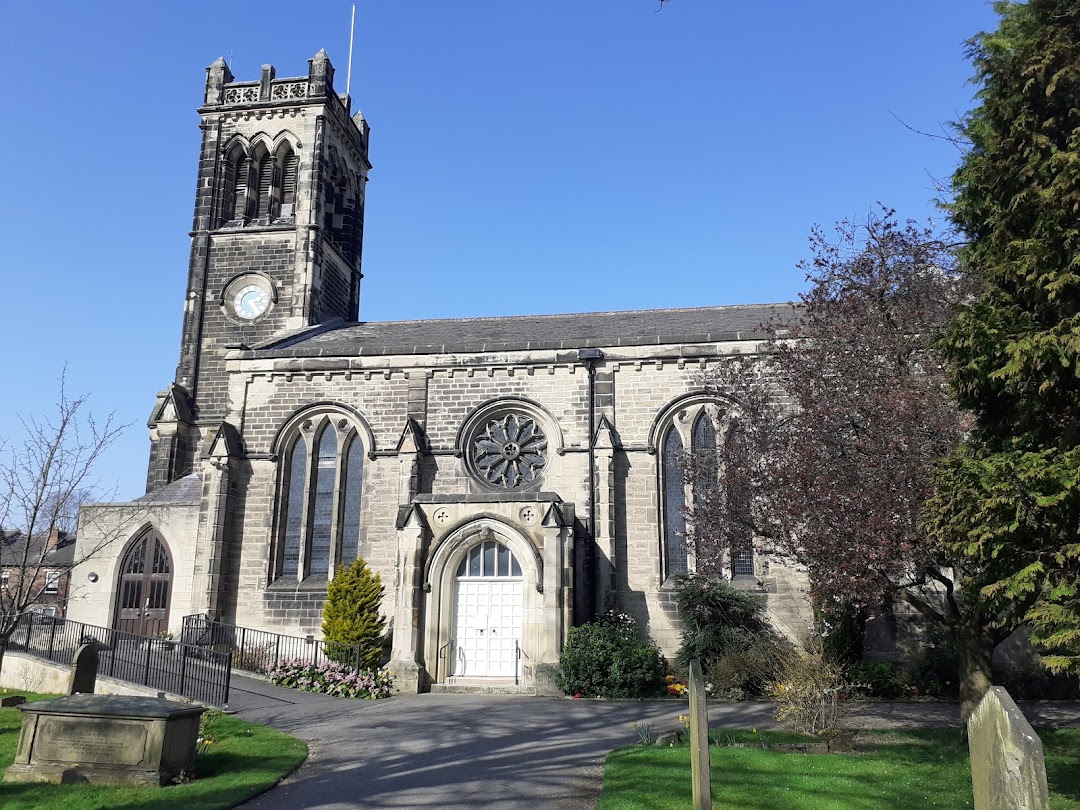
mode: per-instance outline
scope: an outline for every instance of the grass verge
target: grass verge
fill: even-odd
[[[284,733],[225,714],[215,721],[211,736],[213,743],[196,761],[197,780],[191,782],[159,788],[120,788],[80,785],[0,784],[0,806],[6,810],[25,810],[62,807],[66,810],[147,810],[184,807],[211,810],[231,807],[264,791],[301,764],[307,756],[306,743]],[[14,708],[0,709],[0,770],[13,763],[21,722],[21,712]],[[46,699],[52,695],[36,695],[23,692],[31,700]]]
[[[868,735],[874,745],[870,750],[851,754],[807,754],[770,752],[760,748],[711,748],[713,806],[718,810],[924,810],[928,808],[972,808],[973,802],[967,747],[956,730],[919,730]],[[682,810],[691,805],[690,748],[683,744],[668,748],[633,746],[612,751],[605,762],[603,788],[597,810],[628,810],[638,808]],[[1080,770],[1075,766],[1080,752],[1080,729],[1042,731],[1052,810],[1080,810]],[[740,742],[797,742],[780,733],[719,730],[719,739]]]

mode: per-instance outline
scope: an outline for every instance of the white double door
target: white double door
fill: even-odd
[[[459,578],[456,583],[455,612],[454,661],[452,675],[456,677],[488,677],[511,678],[519,675],[520,648],[523,610],[523,591],[521,578],[485,578]]]

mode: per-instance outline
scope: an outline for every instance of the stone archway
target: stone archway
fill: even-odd
[[[432,553],[428,566],[426,648],[437,653],[427,664],[435,682],[449,683],[472,678],[531,683],[533,665],[541,659],[543,628],[543,565],[538,550],[525,535],[498,520],[483,516],[449,533]],[[499,547],[505,548],[504,576],[499,576]],[[492,578],[484,575],[490,564],[494,570]],[[491,641],[493,631],[497,641]]]
[[[151,527],[135,538],[129,545],[123,556],[117,583],[113,627],[117,630],[145,636],[155,636],[168,630],[169,610],[172,587],[173,566],[170,552],[162,535]]]

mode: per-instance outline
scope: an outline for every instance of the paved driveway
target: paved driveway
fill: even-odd
[[[658,732],[677,728],[677,715],[686,712],[686,704],[674,701],[608,702],[493,695],[426,695],[397,697],[378,701],[351,701],[285,690],[254,680],[234,677],[232,707],[248,719],[268,724],[308,741],[312,751],[308,762],[276,788],[244,807],[272,810],[368,808],[428,808],[496,810],[593,808],[600,789],[602,759],[610,749],[636,741],[633,722],[648,721]],[[867,726],[952,725],[958,721],[956,705],[925,703],[884,703],[861,706],[857,724]],[[773,726],[771,704],[710,704],[710,724],[745,728]],[[1046,705],[1032,714],[1050,724],[1080,724],[1076,706]]]

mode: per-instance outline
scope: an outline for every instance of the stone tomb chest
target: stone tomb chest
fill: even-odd
[[[118,785],[163,785],[193,765],[203,707],[150,697],[81,694],[22,705],[23,719],[15,762],[5,771],[4,782],[88,783]]]

